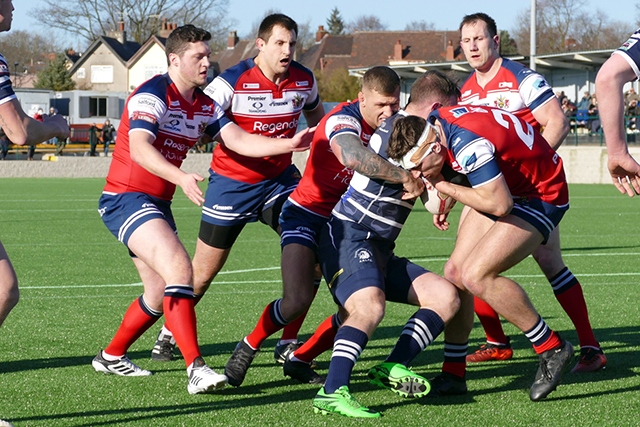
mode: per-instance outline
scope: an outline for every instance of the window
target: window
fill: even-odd
[[[91,83],[113,83],[114,79],[113,78],[113,66],[107,65],[91,65]]]
[[[89,97],[89,117],[107,117],[107,97]]]
[[[80,68],[77,70],[76,77],[79,79],[85,79],[86,77],[86,72],[85,68]]]
[[[153,77],[158,74],[162,74],[166,72],[167,70],[167,66],[147,65],[144,69],[144,79],[145,81]]]

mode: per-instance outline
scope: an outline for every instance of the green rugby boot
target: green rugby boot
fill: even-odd
[[[347,386],[345,384],[333,393],[326,394],[324,387],[320,389],[313,401],[314,412],[326,415],[330,413],[334,413],[348,417],[361,418],[380,418],[381,414],[362,405],[351,395]]]
[[[368,375],[371,383],[382,388],[386,388],[390,389],[395,393],[404,398],[419,398],[428,394],[431,388],[428,379],[416,374],[402,364],[385,362],[375,366],[369,370]]]

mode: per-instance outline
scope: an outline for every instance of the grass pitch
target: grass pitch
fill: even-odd
[[[156,373],[151,377],[125,378],[95,373],[89,362],[109,342],[129,304],[142,293],[141,285],[125,248],[104,227],[96,210],[103,179],[0,179],[0,236],[20,278],[21,300],[0,330],[0,417],[20,426],[320,426],[332,425],[431,426],[503,426],[600,425],[637,426],[640,392],[639,322],[640,236],[638,200],[619,195],[612,185],[571,185],[571,208],[561,225],[564,260],[581,282],[589,307],[592,324],[609,360],[606,370],[590,374],[565,374],[560,387],[543,402],[529,402],[528,390],[537,368],[537,359],[525,337],[510,324],[504,324],[516,351],[511,361],[469,366],[468,377],[469,394],[459,398],[405,400],[369,384],[365,372],[388,354],[413,308],[390,304],[385,318],[355,368],[351,388],[358,401],[385,414],[380,420],[357,420],[314,414],[310,403],[318,387],[296,383],[283,376],[281,368],[273,362],[272,350],[278,335],[268,340],[253,364],[242,387],[226,389],[215,394],[191,396],[186,392],[187,378],[183,360],[165,363],[152,362],[149,355],[159,328],[159,323],[135,342],[128,355],[137,364]],[[260,224],[250,224],[239,238],[224,269],[197,308],[201,348],[208,364],[221,371],[237,342],[251,330],[265,305],[281,294],[278,236]],[[430,215],[416,207],[398,241],[397,252],[439,273],[454,244],[455,231],[440,232],[431,225]],[[577,344],[576,332],[535,263],[529,258],[507,273],[523,285],[546,321],[572,343]],[[201,211],[178,192],[173,206],[181,238],[191,254],[195,244]],[[302,339],[309,336],[317,324],[336,309],[324,283],[302,329]],[[442,337],[415,360],[413,370],[429,378],[439,372],[442,356]],[[470,343],[472,350],[484,340],[479,326],[473,330]],[[325,373],[330,358],[328,353],[319,357],[320,372]],[[452,230],[457,226],[458,206],[452,214]]]

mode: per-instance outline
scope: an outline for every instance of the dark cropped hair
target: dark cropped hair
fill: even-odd
[[[414,102],[419,103],[423,100],[427,99],[432,96],[435,96],[443,101],[454,97],[459,100],[461,94],[456,81],[455,81],[444,73],[438,70],[429,70],[416,79],[411,88],[409,102]]]
[[[394,122],[391,134],[388,143],[387,154],[388,158],[395,160],[400,160],[406,154],[416,145],[426,126],[426,120],[422,117],[410,115],[405,117],[398,117]]]
[[[189,24],[177,28],[171,32],[166,41],[166,53],[168,58],[169,54],[173,53],[180,56],[189,48],[189,44],[202,41],[206,42],[211,40],[211,34],[207,31]]]
[[[466,25],[475,23],[479,21],[482,21],[486,23],[486,26],[489,32],[489,35],[492,39],[497,33],[497,28],[495,20],[488,15],[480,12],[478,13],[471,14],[464,16],[460,24],[459,29],[461,32],[462,27]]]
[[[280,26],[284,28],[289,31],[293,31],[297,37],[298,33],[298,26],[296,22],[291,18],[286,15],[279,13],[269,15],[264,18],[259,27],[258,33],[258,37],[266,42],[268,41],[272,34],[274,26]]]
[[[366,71],[363,77],[362,86],[386,96],[394,95],[400,85],[400,80],[398,74],[392,69],[386,66],[375,66]]]

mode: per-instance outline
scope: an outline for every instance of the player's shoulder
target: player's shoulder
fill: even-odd
[[[258,68],[252,58],[247,59],[243,60],[233,66],[228,68],[214,79],[223,80],[233,87],[234,87],[236,82],[244,75]]]
[[[308,68],[300,63],[296,61],[292,61],[289,67],[290,74],[291,73],[295,75],[305,76],[306,78],[313,79],[314,77],[313,72]]]
[[[168,88],[171,83],[171,79],[169,78],[168,74],[160,74],[162,75],[157,75],[148,80],[144,82],[135,90],[134,95],[141,95],[145,94],[157,97],[164,100],[167,96]]]
[[[501,68],[505,70],[514,76],[520,82],[527,78],[532,77],[542,77],[540,74],[528,67],[516,61],[511,60],[507,58],[503,58]]]

